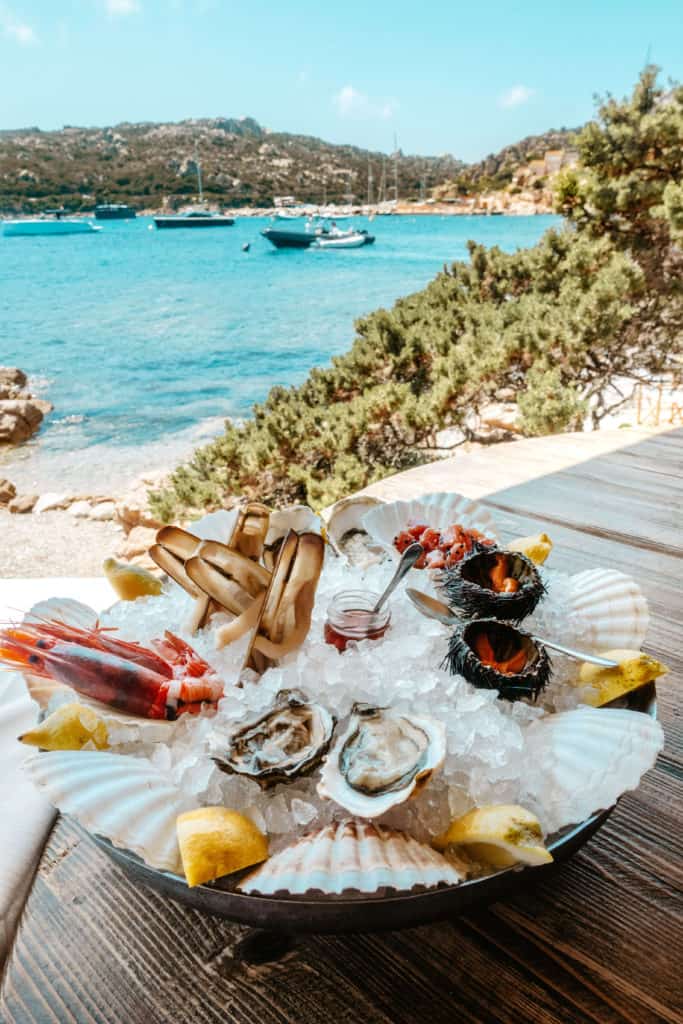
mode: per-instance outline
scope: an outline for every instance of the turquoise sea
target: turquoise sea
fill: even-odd
[[[298,384],[314,365],[323,365],[350,346],[354,336],[354,319],[425,285],[446,262],[465,257],[469,238],[510,251],[533,244],[558,217],[407,217],[355,218],[377,236],[375,245],[348,251],[276,250],[259,235],[267,220],[238,217],[233,228],[157,232],[148,218],[103,224],[103,230],[93,235],[0,238],[0,364],[18,365],[31,375],[34,390],[56,406],[33,441],[3,458],[0,469],[21,485],[44,489],[112,490],[145,469],[168,466],[188,454],[197,442],[220,431],[223,418],[248,416],[252,403],[263,399],[273,384]]]

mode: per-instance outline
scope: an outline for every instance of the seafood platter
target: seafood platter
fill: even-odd
[[[322,520],[304,505],[276,511],[254,502],[178,527],[163,527],[149,553],[159,572],[107,562],[104,567],[120,600],[99,617],[86,605],[56,596],[0,630],[0,664],[21,671],[37,711],[35,727],[19,739],[34,748],[24,769],[55,807],[78,822],[137,878],[180,900],[245,923],[294,931],[368,930],[422,923],[489,900],[569,855],[597,829],[623,792],[636,788],[664,744],[655,712],[654,682],[667,668],[641,650],[648,624],[647,604],[636,580],[607,566],[569,575],[552,568],[552,540],[545,534],[503,542],[488,509],[453,492],[388,503],[361,496],[336,503]],[[413,565],[387,600],[379,599],[395,570]]]

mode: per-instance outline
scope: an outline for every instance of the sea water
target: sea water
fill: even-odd
[[[22,489],[115,491],[142,470],[171,467],[197,444],[220,432],[225,417],[248,417],[253,403],[263,400],[272,386],[301,383],[313,366],[324,366],[353,343],[355,319],[425,286],[446,263],[467,257],[468,238],[509,252],[534,244],[559,217],[477,217],[401,216],[352,221],[376,235],[376,244],[351,251],[275,250],[259,233],[270,224],[266,219],[237,218],[234,227],[157,232],[150,218],[105,223],[101,231],[89,235],[0,238],[0,364],[18,365],[30,375],[33,392],[49,399],[55,407],[33,441],[0,457],[0,475],[9,475]]]

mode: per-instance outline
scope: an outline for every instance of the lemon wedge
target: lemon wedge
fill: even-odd
[[[503,868],[518,863],[529,865],[539,865],[552,862],[552,856],[543,844],[543,833],[537,818],[529,811],[518,805],[490,805],[473,809],[462,817],[453,821],[446,832],[432,841],[434,847],[441,851],[452,845],[462,845],[473,858],[489,866]]]
[[[552,549],[553,544],[549,536],[545,533],[538,533],[540,534],[530,536],[517,538],[507,545],[507,550],[519,552],[524,555],[537,565],[543,564],[548,557]]]
[[[35,728],[18,737],[20,742],[50,751],[65,750],[80,750],[91,741],[98,750],[108,749],[108,737],[106,725],[94,710],[82,704],[75,702],[63,705],[56,710]]]
[[[184,870],[188,885],[192,887],[242,869],[265,860],[268,856],[268,843],[266,838],[248,818],[238,812],[222,807],[205,807],[179,814],[176,821],[177,836]]]
[[[604,657],[617,662],[617,668],[607,668],[584,662],[580,667],[579,684],[583,689],[582,698],[585,703],[595,707],[601,706],[652,681],[668,672],[667,666],[642,651],[623,649],[614,649],[603,653]]]
[[[133,601],[140,597],[161,594],[162,590],[161,581],[149,571],[141,567],[119,562],[111,557],[104,560],[103,567],[105,575],[120,599],[127,601]]]

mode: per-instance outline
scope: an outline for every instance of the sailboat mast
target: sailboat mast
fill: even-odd
[[[369,207],[372,202],[372,186],[373,182],[372,169],[370,158],[368,160],[368,188],[367,203]]]
[[[202,185],[201,166],[199,161],[198,150],[197,145],[195,145],[195,164],[197,173],[199,196],[199,202],[203,204],[203,190]]]
[[[396,204],[398,201],[398,145],[396,132],[394,134],[394,197]]]

